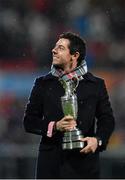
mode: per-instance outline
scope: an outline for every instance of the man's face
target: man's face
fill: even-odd
[[[62,38],[58,40],[55,46],[52,50],[53,59],[52,64],[64,69],[72,63],[72,55],[70,53],[69,47],[70,41],[67,39]]]

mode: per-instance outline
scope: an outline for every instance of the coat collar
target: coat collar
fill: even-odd
[[[83,79],[87,81],[95,82],[98,80],[96,78],[92,73],[88,72],[87,73],[83,75]],[[50,71],[49,73],[42,78],[45,80],[58,80],[58,77],[53,76]]]
[[[87,81],[96,82],[98,80],[96,78],[92,73],[88,72],[84,75],[83,74],[83,78]]]

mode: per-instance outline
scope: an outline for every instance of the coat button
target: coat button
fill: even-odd
[[[83,104],[83,101],[80,101],[80,104]]]
[[[83,124],[82,123],[82,121],[79,121],[79,125]]]

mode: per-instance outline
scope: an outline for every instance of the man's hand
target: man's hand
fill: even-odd
[[[87,146],[83,148],[80,152],[83,153],[87,153],[85,154],[92,152],[93,154],[96,150],[98,146],[97,138],[93,137],[87,137],[85,138],[81,138],[81,141],[86,142],[87,142]]]
[[[66,131],[74,129],[76,126],[77,125],[75,120],[74,120],[72,116],[68,115],[69,116],[66,116],[56,123],[56,129],[60,131]]]

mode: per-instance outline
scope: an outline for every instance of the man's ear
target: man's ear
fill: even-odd
[[[74,55],[74,57],[78,59],[80,55],[80,53],[79,52],[75,52]]]
[[[78,59],[80,55],[80,53],[79,52],[75,52],[72,57],[74,60],[78,60]]]

